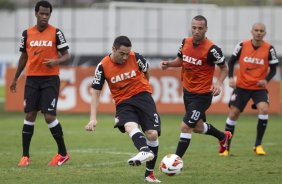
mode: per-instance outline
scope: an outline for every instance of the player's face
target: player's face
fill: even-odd
[[[262,24],[255,24],[253,27],[251,32],[253,36],[253,39],[256,41],[262,41],[265,35],[266,35],[265,26]]]
[[[193,38],[194,43],[197,43],[203,40],[205,37],[206,31],[207,33],[207,28],[205,24],[205,21],[203,20],[200,21],[193,19],[191,25],[191,30]]]
[[[37,25],[40,27],[45,27],[47,26],[51,15],[50,8],[45,8],[41,6],[40,5],[39,10],[38,12],[35,12],[35,16],[37,17]]]
[[[115,63],[121,64],[125,63],[129,56],[131,49],[131,47],[121,46],[118,48],[113,47],[112,49],[113,53],[112,51],[113,58]]]

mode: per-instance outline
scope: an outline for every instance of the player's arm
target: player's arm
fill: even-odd
[[[135,53],[136,61],[138,65],[140,71],[142,71],[145,75],[145,76],[149,82],[150,77],[149,66],[149,64],[145,58],[141,55],[139,53]]]
[[[18,66],[14,77],[10,86],[10,91],[14,93],[16,92],[17,82],[18,79],[20,75],[24,69],[26,65],[28,57],[27,53],[26,52],[22,52],[20,57],[19,60]]]
[[[182,65],[183,60],[181,59],[183,58],[182,55],[183,57],[182,53],[182,49],[184,45],[185,41],[185,38],[184,40],[183,38],[182,43],[178,50],[177,57],[175,59],[168,61],[170,60],[164,60],[160,62],[160,68],[161,66],[162,70],[165,70],[170,67],[181,67]]]
[[[50,67],[52,67],[56,65],[61,65],[59,64],[64,63],[70,60],[71,57],[68,51],[69,47],[67,42],[63,33],[60,29],[57,29],[56,32],[56,43],[57,49],[59,53],[59,55],[61,56],[56,59],[51,58],[47,58],[46,57],[45,62],[42,63]]]
[[[229,58],[228,66],[229,70],[228,74],[229,80],[229,85],[231,88],[235,88],[236,86],[236,82],[234,78],[234,67],[240,56],[242,48],[242,42],[241,42],[236,45],[232,55],[230,59]]]
[[[69,61],[71,57],[70,54],[67,49],[60,51],[60,55],[62,55],[57,59],[57,63],[59,66],[59,64],[68,62]]]
[[[99,102],[99,98],[101,93],[101,90],[97,90],[93,89],[90,91],[92,92],[90,108],[90,119],[87,125],[85,126],[85,130],[88,131],[95,131],[97,123],[97,110]]]
[[[207,60],[210,65],[215,64],[219,67],[219,77],[218,75],[217,80],[211,87],[211,91],[214,97],[220,94],[222,90],[223,82],[227,76],[228,74],[228,67],[225,61],[225,57],[224,57],[222,52],[220,48],[215,45],[213,46],[212,46],[208,53]]]
[[[91,102],[90,109],[91,107],[90,114],[90,119],[85,128],[86,131],[95,131],[97,123],[97,110],[99,103],[99,99],[105,80],[105,78],[103,68],[101,62],[97,67],[95,71],[95,76],[91,86],[93,88],[91,91],[92,94],[91,98]]]
[[[269,51],[269,59],[268,57],[269,63],[269,69],[270,69],[268,74],[264,80],[259,80],[257,83],[258,86],[265,87],[268,82],[275,76],[277,68],[279,62],[278,58],[276,54],[276,52],[273,46],[272,45]]]
[[[165,60],[161,61],[161,66],[162,70],[165,70],[170,67],[181,67],[182,65],[182,59],[178,57],[177,56],[174,60],[170,60],[169,62],[169,60]]]
[[[19,48],[21,49],[19,49],[21,53],[19,60],[17,69],[13,80],[10,86],[10,91],[14,93],[15,92],[16,92],[17,81],[20,75],[24,69],[26,65],[28,58],[28,56],[26,50],[27,31],[26,29],[25,32],[24,30],[20,39]]]

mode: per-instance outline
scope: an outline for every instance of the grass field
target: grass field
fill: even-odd
[[[95,133],[84,132],[84,126],[89,118],[87,114],[59,114],[58,118],[62,123],[64,130],[65,139],[71,159],[67,164],[61,167],[47,167],[47,163],[56,152],[56,146],[47,127],[44,122],[40,114],[36,123],[35,130],[31,145],[31,162],[29,168],[18,168],[17,164],[21,156],[21,130],[23,122],[23,113],[7,113],[3,111],[3,104],[1,104],[0,114],[1,118],[0,129],[0,133],[1,137],[0,142],[1,147],[0,152],[0,183],[11,184],[15,183],[28,184],[37,183],[44,184],[57,183],[68,184],[107,183],[124,184],[143,183],[144,166],[136,167],[131,167],[126,164],[127,159],[137,153],[132,144],[128,136],[113,128],[113,115],[102,115],[98,117],[99,124]],[[156,170],[156,175],[163,183],[172,184],[180,184],[184,183],[195,184],[226,184],[241,183],[245,184],[249,183],[264,184],[277,184],[282,182],[282,141],[281,134],[282,126],[281,122],[282,116],[271,116],[269,125],[264,140],[264,145],[267,152],[267,156],[256,156],[252,151],[255,137],[256,121],[256,116],[242,116],[237,126],[235,138],[233,139],[232,152],[233,156],[225,158],[219,157],[217,151],[218,147],[217,140],[213,137],[195,134],[193,134],[192,142],[189,149],[184,157],[184,169],[181,175],[173,177],[166,176]],[[160,138],[160,151],[158,161],[167,153],[174,153],[179,135],[179,122],[182,116],[175,116],[161,115],[162,119],[162,135]],[[207,118],[219,129],[224,129],[225,116],[211,115]]]

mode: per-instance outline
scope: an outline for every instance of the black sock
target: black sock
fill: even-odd
[[[207,135],[211,135],[215,137],[220,141],[221,141],[225,138],[225,134],[214,127],[212,124],[206,123],[208,127],[208,129],[206,133]]]
[[[141,132],[138,132],[134,134],[131,138],[136,148],[140,151],[150,151],[150,150],[146,142],[146,138],[145,137]]]
[[[29,152],[30,144],[34,131],[34,125],[29,125],[25,124],[23,125],[22,134],[22,142],[23,152],[23,156],[25,156],[29,157]]]
[[[149,149],[154,153],[154,157],[151,161],[147,161],[146,163],[146,167],[145,176],[146,178],[150,173],[151,172],[154,170],[157,159],[158,153],[158,146],[155,147],[149,146]]]
[[[59,122],[55,127],[50,128],[50,130],[57,144],[58,148],[58,153],[63,156],[66,156],[67,153],[64,141],[62,128]]]
[[[266,119],[262,120],[264,119],[260,119],[258,120],[257,129],[257,134],[256,139],[255,146],[261,145],[264,134],[267,126],[268,120]]]
[[[232,135],[233,136],[229,139],[228,144],[228,148],[226,149],[230,150],[231,142],[232,139],[234,135],[235,127],[235,126],[227,124],[225,126],[225,131],[230,131]]]
[[[184,138],[180,137],[180,139],[178,143],[177,150],[176,148],[176,152],[175,154],[182,158],[189,146],[191,138]]]

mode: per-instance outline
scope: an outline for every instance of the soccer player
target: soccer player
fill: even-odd
[[[266,34],[266,29],[264,23],[255,23],[252,27],[251,33],[253,37],[252,39],[246,40],[236,45],[235,49],[229,61],[229,86],[235,89],[234,90],[229,103],[230,110],[226,123],[225,129],[233,133],[234,133],[236,122],[238,119],[240,114],[244,109],[248,101],[252,99],[254,103],[252,107],[258,111],[258,115],[257,134],[254,146],[254,152],[258,155],[265,155],[266,153],[262,146],[262,141],[268,121],[268,113],[269,103],[268,92],[266,88],[267,84],[273,77],[276,73],[276,68],[279,62],[277,58],[276,52],[273,46],[265,41],[263,39]],[[235,81],[233,73],[234,66],[237,61],[239,62],[239,72],[237,76],[237,81]],[[231,138],[229,142],[229,148],[221,155],[226,156],[229,156]]]
[[[17,81],[21,73],[25,69],[26,79],[24,97],[24,111],[26,114],[24,121],[22,132],[22,140],[23,154],[18,166],[28,166],[30,159],[29,148],[34,130],[34,126],[38,111],[40,110],[44,115],[45,120],[58,146],[58,154],[56,154],[48,164],[48,166],[62,165],[70,159],[64,142],[63,133],[61,125],[56,117],[56,111],[60,85],[59,72],[59,64],[65,62],[70,59],[70,55],[68,52],[69,47],[62,31],[48,23],[52,12],[52,5],[47,1],[39,1],[35,6],[35,15],[37,19],[36,25],[29,28],[22,33],[20,48],[21,53],[17,69],[13,80],[10,86],[10,91],[16,93]]]
[[[116,121],[115,128],[119,128],[122,133],[128,133],[139,153],[128,160],[128,165],[137,166],[146,161],[145,181],[159,183],[160,181],[154,176],[153,171],[156,163],[158,151],[158,137],[160,134],[160,129],[161,123],[160,118],[157,112],[155,103],[151,95],[152,89],[149,83],[149,68],[148,63],[143,56],[131,50],[132,45],[130,39],[125,36],[118,36],[114,41],[112,48],[112,53],[104,57],[98,65],[95,72],[95,76],[92,85],[92,95],[90,119],[89,123],[85,127],[86,131],[93,131],[96,129],[97,121],[97,112],[99,96],[106,80],[116,105]],[[139,128],[140,126],[144,134],[143,134]]]
[[[222,132],[217,129],[211,124],[206,122],[206,117],[205,112],[210,106],[212,101],[212,97],[220,94],[222,89],[223,82],[228,73],[228,68],[221,49],[208,39],[205,35],[207,31],[207,19],[201,15],[193,17],[191,24],[191,28],[192,36],[183,39],[182,44],[175,59],[171,61],[161,61],[161,68],[164,70],[170,67],[182,67],[181,76],[183,84],[183,96],[186,113],[181,124],[181,128],[180,139],[175,153],[182,158],[190,144],[190,141],[192,137],[192,132],[201,133],[214,136],[219,140],[219,154],[226,150],[228,141],[231,137],[231,133],[227,131]],[[212,82],[214,74],[215,65],[219,67],[220,71],[216,83]]]

